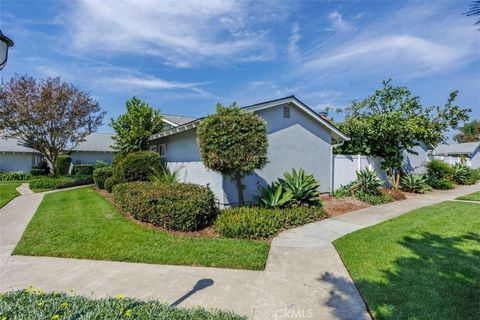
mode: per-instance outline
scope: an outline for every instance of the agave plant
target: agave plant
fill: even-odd
[[[455,164],[452,166],[453,174],[453,179],[456,183],[461,184],[466,184],[466,183],[469,179],[471,175],[471,169],[465,165],[463,164]]]
[[[166,167],[164,167],[160,170],[153,168],[152,169],[153,173],[149,178],[150,181],[157,184],[173,184],[178,182],[178,171],[171,171]]]
[[[254,200],[256,204],[262,207],[271,208],[280,208],[288,206],[291,202],[293,197],[289,191],[285,191],[281,185],[277,183],[273,183],[270,185],[265,186],[267,187],[260,186],[258,190],[258,194],[254,196]]]
[[[375,171],[366,168],[358,171],[356,173],[357,178],[352,185],[351,190],[354,193],[361,192],[367,194],[377,194],[380,188],[383,184],[375,172]]]
[[[428,190],[430,189],[424,176],[417,174],[411,173],[407,173],[409,174],[404,175],[401,180],[401,188],[403,191],[415,193],[423,193]]]
[[[320,193],[318,189],[320,183],[315,179],[313,175],[306,175],[302,167],[298,172],[293,168],[291,173],[285,172],[284,175],[284,179],[278,179],[278,182],[284,189],[292,194],[293,200],[297,205],[310,205],[315,206],[320,204],[320,199],[319,197]]]

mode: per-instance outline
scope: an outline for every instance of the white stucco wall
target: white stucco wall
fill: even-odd
[[[476,168],[480,168],[480,149],[477,149],[475,153],[474,153],[470,159],[471,167]]]
[[[77,152],[73,151],[70,155],[72,160],[72,163],[91,164],[95,164],[96,161],[103,161],[107,163],[111,163],[115,153],[111,152]]]
[[[21,171],[28,172],[31,170],[33,163],[33,155],[29,153],[0,153],[0,172],[7,171]]]
[[[421,174],[426,172],[425,164],[428,162],[428,149],[426,144],[420,141],[419,145],[412,148],[416,154],[407,152],[408,151],[404,150],[404,169],[408,171]]]

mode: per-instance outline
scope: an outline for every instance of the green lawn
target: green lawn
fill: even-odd
[[[24,255],[51,256],[150,263],[234,268],[260,270],[264,269],[269,249],[268,243],[257,241],[211,238],[196,238],[177,236],[168,233],[150,229],[132,222],[123,217],[109,202],[90,188],[83,188],[44,195],[44,199],[24,233],[21,240],[15,249],[13,254]]]
[[[456,198],[458,200],[463,200],[476,201],[480,201],[480,190],[479,192],[475,192],[467,195]]]
[[[0,208],[7,204],[10,201],[17,196],[21,194],[16,191],[17,187],[21,185],[21,182],[0,182]]]
[[[335,245],[372,313],[376,319],[480,319],[480,204],[456,202],[451,201],[415,210],[397,218],[347,235],[335,241]]]

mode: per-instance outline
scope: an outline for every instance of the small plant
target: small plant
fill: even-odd
[[[319,197],[320,193],[318,189],[319,187],[319,182],[315,179],[313,175],[309,175],[305,174],[304,169],[301,168],[298,172],[294,169],[292,169],[291,173],[285,172],[284,175],[284,179],[278,179],[278,184],[282,186],[285,192],[289,192],[292,196],[292,202],[298,205],[307,205],[316,206],[321,203]]]
[[[102,167],[95,169],[93,172],[93,179],[95,183],[96,186],[101,189],[104,189],[104,185],[107,178],[111,177],[113,174],[113,169],[110,167]]]
[[[417,174],[413,173],[409,173],[405,175],[404,175],[401,180],[401,187],[402,191],[414,193],[423,193],[430,190],[431,189],[428,185],[426,180],[424,176],[422,175]]]
[[[0,173],[0,181],[25,181],[30,179],[34,176],[30,173],[21,171],[17,171],[15,172],[6,172]]]
[[[337,198],[343,198],[348,197],[353,195],[352,190],[352,188],[353,182],[346,185],[343,185],[338,188],[332,192],[332,196],[336,197]]]
[[[69,169],[71,162],[71,157],[68,155],[60,155],[56,158],[55,165],[57,171],[54,173],[57,175],[64,175],[68,174]]]
[[[156,168],[151,168],[153,173],[152,174],[149,179],[152,182],[159,184],[161,183],[170,184],[178,183],[178,171],[171,171],[165,166],[160,169],[160,170]]]
[[[379,192],[375,194],[365,192],[361,190],[355,193],[356,198],[364,202],[374,205],[384,204],[393,201],[393,198],[388,194],[383,192]]]
[[[257,205],[261,207],[270,208],[281,208],[286,207],[291,204],[293,197],[290,191],[284,191],[282,185],[278,183],[273,183],[265,187],[261,185],[258,190],[258,195],[254,196],[254,200]]]
[[[374,171],[367,168],[366,169],[360,170],[356,172],[357,179],[354,182],[351,187],[351,191],[354,193],[361,192],[365,194],[379,194],[379,189],[383,186],[382,182]]]
[[[456,164],[452,166],[453,174],[453,179],[455,183],[463,185],[468,185],[475,184],[479,179],[480,181],[480,177],[478,169],[473,169],[464,164]]]
[[[451,166],[443,161],[439,160],[432,160],[427,162],[426,166],[427,170],[427,182],[432,188],[437,189],[449,189],[453,188],[453,170]]]

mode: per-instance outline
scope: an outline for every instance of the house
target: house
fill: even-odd
[[[261,170],[257,170],[251,175],[244,178],[245,188],[244,192],[246,201],[251,201],[259,185],[269,184],[293,168],[304,168],[306,172],[314,175],[316,179],[320,181],[320,192],[331,192],[332,162],[332,143],[345,141],[349,138],[332,124],[294,96],[287,97],[244,107],[244,110],[255,113],[264,119],[267,123],[269,147],[268,152],[268,164]],[[195,129],[203,118],[194,119],[181,117],[175,118],[166,118],[172,126],[150,137],[150,150],[158,152],[170,169],[178,172],[181,181],[207,185],[212,189],[221,204],[228,205],[237,203],[237,195],[235,185],[230,179],[206,168],[202,163]]]
[[[475,168],[480,168],[480,142],[470,142],[466,143],[440,144],[434,149],[430,152],[430,158],[438,160],[442,160],[450,164],[460,163],[464,160],[466,165]]]
[[[0,172],[9,171],[21,171],[28,172],[43,159],[41,155],[37,150],[19,144],[18,140],[10,138],[6,139],[0,138]],[[115,153],[111,146],[113,142],[112,138],[113,134],[109,133],[93,133],[86,137],[86,140],[73,149],[70,154],[72,159],[72,163],[93,164],[97,161],[103,161],[110,164]]]
[[[19,144],[18,140],[13,138],[5,139],[0,137],[0,172],[13,171],[21,171],[28,172],[34,166],[38,164],[43,159],[40,153],[33,149]]]
[[[115,156],[115,152],[112,146],[114,144],[114,140],[111,138],[115,135],[112,133],[92,133],[86,137],[84,142],[79,143],[78,146],[73,149],[70,154],[73,164],[95,164],[96,161],[103,161],[107,163],[111,163],[114,156]]]

